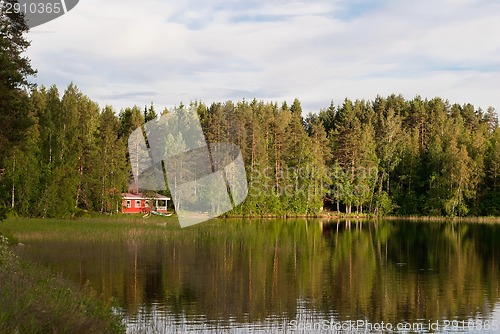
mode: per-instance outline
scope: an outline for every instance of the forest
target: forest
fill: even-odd
[[[206,104],[197,101],[177,106],[198,114],[208,142],[230,142],[240,146],[247,170],[249,194],[245,202],[231,213],[244,215],[277,214],[318,214],[322,208],[335,211],[379,214],[455,216],[476,215],[498,215],[500,211],[500,131],[495,110],[491,108],[485,111],[468,104],[458,106],[440,98],[405,100],[402,96],[393,95],[386,97],[378,96],[372,101],[346,99],[338,106],[333,101],[329,107],[303,117],[300,101],[296,98],[290,105],[256,100]],[[55,86],[33,88],[24,96],[26,120],[16,120],[29,124],[13,145],[2,154],[0,196],[2,205],[23,216],[53,217],[74,215],[80,212],[116,212],[121,210],[120,194],[128,189],[132,179],[127,144],[130,133],[148,121],[159,118],[153,104],[143,110],[136,106],[116,112],[111,106],[101,108],[71,83],[62,95]],[[159,114],[170,112],[166,109]]]
[[[352,213],[447,216],[486,215],[500,215],[500,132],[496,110],[492,106],[484,110],[468,103],[458,104],[439,97],[406,99],[401,95],[394,94],[386,97],[377,96],[370,100],[354,100],[334,101],[323,109],[305,114],[298,99],[287,102],[252,100],[229,101],[206,104],[201,101],[191,101],[187,106],[182,103],[172,109],[183,108],[198,115],[208,143],[229,142],[240,146],[246,166],[250,194],[244,203],[230,213],[237,215],[286,215],[317,214],[324,210]],[[24,55],[30,43],[24,38],[27,28],[20,16],[1,14],[0,26],[0,212],[8,210],[20,216],[53,217],[67,217],[89,212],[113,213],[121,210],[121,193],[128,190],[132,175],[127,146],[128,137],[133,130],[171,110],[156,111],[153,103],[145,108],[134,106],[117,111],[111,106],[101,107],[72,83],[61,93],[55,85],[49,87],[33,85],[28,79],[37,73]]]

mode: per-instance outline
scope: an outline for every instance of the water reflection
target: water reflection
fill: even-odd
[[[106,298],[113,297],[130,330],[140,332],[168,332],[198,330],[202,331],[251,328],[271,331],[289,329],[291,319],[303,324],[323,321],[340,322],[364,320],[374,323],[421,323],[427,326],[430,322],[449,320],[492,320],[494,307],[499,300],[499,256],[500,226],[459,223],[421,223],[392,221],[388,222],[279,220],[249,221],[236,220],[214,222],[183,230],[172,239],[161,230],[154,236],[143,237],[139,230],[112,239],[69,241],[62,238],[22,240],[29,245],[22,250],[32,259],[50,265],[81,284],[88,282]]]

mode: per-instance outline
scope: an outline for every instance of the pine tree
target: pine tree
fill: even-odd
[[[118,137],[120,122],[111,106],[106,106],[99,115],[99,122],[97,144],[99,151],[94,162],[95,164],[94,168],[97,173],[96,177],[100,184],[98,191],[95,191],[95,195],[99,194],[94,210],[102,212],[116,212],[121,210],[121,195],[122,191],[127,190],[128,168],[128,163],[126,159],[126,142]]]
[[[400,116],[396,114],[393,108],[389,108],[386,112],[378,113],[379,121],[379,132],[377,140],[378,144],[378,155],[383,173],[381,180],[386,180],[386,191],[390,196],[390,186],[391,174],[398,164],[400,159],[401,154],[400,154],[402,134],[402,120]]]
[[[302,115],[302,108],[299,100],[295,98],[290,109],[290,122],[287,130],[285,150],[285,159],[287,162],[288,178],[287,183],[290,190],[290,195],[288,199],[288,211],[295,213],[305,213],[308,209],[308,193],[311,186],[311,181],[308,176],[308,170],[311,164],[312,157],[311,146],[311,140],[308,136],[304,125],[304,121]]]
[[[26,89],[32,86],[28,81],[29,77],[35,75],[36,71],[32,69],[29,58],[22,56],[30,45],[23,35],[28,31],[28,27],[24,21],[23,15],[14,11],[6,12],[6,5],[0,7],[0,125],[0,170],[4,169],[4,159],[12,148],[22,142],[28,130],[33,124],[33,120],[29,115],[29,103]],[[13,0],[8,0],[4,2],[13,4],[18,2]]]
[[[333,134],[333,151],[334,159],[338,161],[341,167],[348,176],[348,180],[349,184],[344,184],[344,198],[343,200],[346,205],[346,213],[351,213],[351,208],[353,204],[354,200],[353,192],[356,173],[356,168],[360,166],[361,158],[361,152],[360,139],[362,135],[362,129],[361,124],[355,114],[352,102],[346,99],[337,114],[337,126],[336,130]]]
[[[34,126],[34,120],[30,113],[30,107],[27,91],[32,85],[29,81],[29,77],[35,75],[36,71],[31,67],[30,60],[23,55],[31,44],[23,36],[29,30],[24,20],[23,14],[13,11],[7,12],[5,4],[0,7],[0,130],[0,216],[4,215],[8,206],[15,207],[16,183],[15,179],[25,162],[18,160],[24,158],[22,153],[23,147],[32,150],[27,158],[33,163],[34,146],[37,139],[36,133],[32,138],[26,138],[30,128]],[[13,4],[18,2],[13,0],[7,0],[6,3]],[[11,185],[4,184],[10,176]],[[30,189],[36,188],[36,184],[29,184]],[[13,168],[17,159],[18,163],[17,168]],[[10,197],[10,203],[6,200]]]
[[[140,111],[139,107],[135,106],[134,107],[125,109],[121,111],[119,115],[120,123],[120,128],[118,132],[119,137],[128,139],[129,136],[132,132],[143,124],[144,124],[144,117]]]
[[[332,99],[330,106],[326,109],[322,109],[319,113],[319,118],[321,121],[326,132],[327,133],[328,133],[335,128],[335,122],[336,108]]]
[[[283,180],[284,174],[284,168],[286,168],[286,164],[284,162],[286,139],[286,132],[290,122],[291,116],[285,101],[281,107],[274,109],[272,121],[273,150],[274,172],[274,187],[275,193],[278,197],[282,194],[282,190],[285,185]]]
[[[153,102],[151,102],[151,104],[149,108],[145,107],[144,116],[144,122],[147,122],[153,120],[157,118],[157,115],[154,106]]]
[[[323,207],[323,201],[327,193],[329,186],[331,183],[330,174],[327,167],[331,160],[332,156],[330,150],[327,134],[322,122],[318,116],[310,114],[307,119],[307,126],[311,140],[311,159],[309,171],[311,184],[308,190],[308,195],[307,202],[310,204],[309,211],[314,212]]]

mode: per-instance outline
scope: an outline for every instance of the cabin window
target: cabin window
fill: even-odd
[[[148,208],[149,208],[149,200],[146,200],[145,203],[145,207]]]
[[[141,206],[141,201],[140,200],[136,200],[135,202],[135,206],[136,208],[140,208]]]
[[[127,208],[131,208],[131,201],[129,200],[126,201],[126,206]]]

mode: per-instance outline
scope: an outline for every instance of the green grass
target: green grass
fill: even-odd
[[[123,333],[125,329],[119,317],[112,313],[111,305],[100,300],[92,290],[87,287],[82,289],[78,287],[59,276],[55,275],[45,268],[25,261],[19,258],[13,253],[6,237],[0,235],[0,333]]]
[[[110,238],[114,239],[131,235],[135,233],[156,233],[159,231],[178,233],[181,231],[176,219],[172,218],[158,217],[160,218],[153,217],[145,219],[140,216],[131,216],[127,215],[113,216],[101,216],[73,219],[54,219],[24,218],[10,218],[0,223],[0,231],[1,231],[17,238],[22,235],[23,239],[40,238],[45,238],[55,236],[62,236],[72,239],[92,239],[96,237],[103,238]]]
[[[221,234],[225,235],[239,230],[236,226],[245,225],[242,219],[214,219],[210,221],[184,228],[181,228],[176,217],[154,217],[144,218],[140,215],[101,215],[75,219],[54,219],[20,218],[11,217],[0,223],[0,231],[24,243],[29,243],[30,240],[53,239],[57,240],[90,241],[96,240],[109,241],[137,239],[146,240],[174,240],[191,239],[195,236],[217,237]],[[230,224],[231,228],[226,228],[225,224]]]

